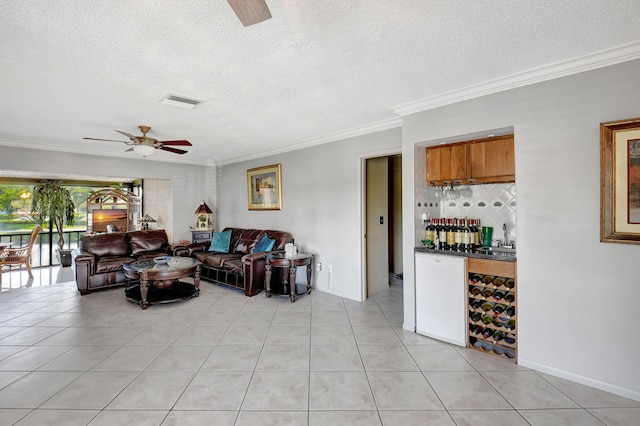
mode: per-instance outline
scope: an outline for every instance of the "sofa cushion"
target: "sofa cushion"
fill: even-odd
[[[238,236],[235,240],[235,247],[232,243],[229,252],[240,254],[248,254],[252,253],[261,235],[262,231],[254,229],[244,229],[239,232]]]
[[[132,255],[137,255],[144,252],[163,251],[163,247],[168,243],[168,238],[166,232],[163,230],[143,230],[141,231],[131,231],[127,233],[128,240]]]
[[[95,269],[96,267],[95,273],[103,273],[115,271],[119,271],[123,269],[123,264],[129,264],[136,259],[129,257],[125,257],[110,256],[101,258],[96,262]]]
[[[269,238],[267,234],[265,233],[264,232],[258,241],[254,249],[254,253],[266,252],[271,251],[275,243],[275,239],[273,239]]]
[[[241,255],[229,253],[221,253],[201,252],[197,252],[192,255],[197,259],[208,266],[220,269],[225,269],[225,265],[227,261],[234,259],[241,259]]]
[[[105,233],[103,234],[99,234],[84,236],[81,237],[81,243],[82,249],[91,253],[98,258],[105,256],[128,256],[128,246],[125,237],[125,233]]]
[[[214,232],[209,249],[209,251],[223,253],[228,253],[230,245],[231,237],[231,230],[226,230],[221,232]]]

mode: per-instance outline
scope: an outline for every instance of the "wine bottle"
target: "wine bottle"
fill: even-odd
[[[482,295],[487,298],[492,296],[494,290],[490,288],[484,288],[482,292]]]
[[[490,311],[493,309],[494,305],[493,303],[486,301],[481,304],[481,308],[485,311]]]
[[[463,252],[462,235],[462,226],[460,225],[460,221],[459,219],[455,219],[454,229],[455,229],[454,233],[455,237],[455,250],[459,252]]]
[[[515,330],[516,326],[516,321],[512,319],[507,322],[506,327],[510,330]]]
[[[447,249],[453,251],[455,251],[455,229],[453,225],[453,220],[451,219],[447,219],[446,232]]]
[[[474,273],[471,278],[471,280],[474,284],[482,281],[483,276],[482,274]]]
[[[497,318],[501,313],[505,311],[505,305],[500,304],[496,304],[493,308],[493,312],[494,318]]]
[[[515,285],[515,280],[512,278],[508,278],[510,279],[507,279],[504,285],[508,288],[512,289]]]
[[[470,254],[472,247],[471,237],[472,239],[471,231],[467,217],[462,220],[462,226],[461,230],[462,234],[462,251]]]
[[[425,240],[430,241],[433,243],[435,240],[433,230],[432,219],[428,219],[427,222],[425,230]]]
[[[499,330],[498,330],[494,332],[492,338],[493,336],[494,341],[497,342],[503,339],[504,337],[504,332]]]
[[[510,306],[506,308],[504,312],[506,313],[506,315],[510,317],[515,316],[516,311],[514,306]]]
[[[470,331],[471,333],[476,335],[480,335],[483,333],[484,329],[484,327],[480,325],[476,324],[471,324],[470,327]]]
[[[470,305],[473,309],[477,309],[481,307],[482,305],[482,301],[477,299],[473,299],[470,301]]]
[[[493,316],[488,314],[485,314],[484,316],[483,314],[481,318],[483,323],[488,324],[492,323],[494,320]]]
[[[493,334],[494,336],[494,332],[493,330],[489,328],[485,328],[482,334],[482,337],[485,339],[489,339]]]
[[[482,245],[482,237],[483,239],[482,228],[480,222],[481,222],[479,218],[476,220],[475,226],[476,224],[476,247],[481,247]]]
[[[475,322],[480,320],[484,317],[483,316],[482,314],[478,312],[473,312],[475,313],[472,313],[471,317],[470,317],[473,322]]]
[[[505,296],[505,295],[504,291],[500,290],[496,290],[492,295],[494,299],[499,300],[503,299]]]
[[[506,294],[504,298],[506,302],[511,303],[515,301],[515,294],[511,292],[510,292]]]
[[[438,219],[438,223],[437,230],[439,241],[439,249],[442,250],[446,250],[447,246],[446,235],[446,228],[444,224],[444,219],[440,218],[442,219]]]

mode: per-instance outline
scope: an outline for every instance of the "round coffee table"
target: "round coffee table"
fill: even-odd
[[[158,263],[152,259],[147,259],[133,262],[123,266],[127,282],[125,293],[127,300],[139,304],[145,310],[150,304],[168,303],[186,300],[199,295],[199,289],[201,262],[190,257],[173,257],[163,256],[165,260],[170,259],[169,263]],[[180,280],[187,277],[193,277],[193,284]],[[139,284],[131,286],[131,280],[139,280]]]

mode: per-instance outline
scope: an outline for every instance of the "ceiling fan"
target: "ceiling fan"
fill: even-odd
[[[115,131],[129,138],[129,141],[125,141],[91,138],[86,137],[82,139],[89,140],[115,142],[123,143],[132,147],[124,152],[134,151],[143,157],[151,156],[157,148],[158,149],[178,154],[185,154],[187,151],[180,149],[169,147],[172,146],[193,146],[189,141],[185,140],[157,141],[157,139],[149,137],[147,135],[151,128],[148,126],[138,126],[143,135],[141,136],[135,136],[129,133],[117,130]]]
[[[256,24],[271,18],[272,16],[266,3],[265,0],[227,0],[231,6],[241,22],[245,27]]]

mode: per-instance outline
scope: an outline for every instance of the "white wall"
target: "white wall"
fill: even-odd
[[[523,365],[632,398],[640,400],[640,343],[636,320],[640,298],[640,245],[599,243],[599,123],[640,116],[640,60],[538,84],[403,117],[403,161],[405,165],[414,165],[415,145],[439,139],[510,126],[514,126],[517,196],[519,363]],[[405,225],[404,229],[405,271],[413,270],[412,244],[415,240],[414,191],[410,184],[415,172],[407,166],[403,172]],[[412,329],[416,318],[408,307],[414,306],[413,277],[405,273],[405,328]]]
[[[323,264],[323,272],[314,272],[315,288],[320,290],[355,300],[361,299],[361,245],[362,241],[361,220],[361,159],[366,156],[391,150],[400,151],[401,139],[400,129],[396,128],[262,159],[229,165],[222,167],[219,174],[218,199],[218,230],[228,226],[263,229],[273,229],[291,232],[300,251],[316,254],[316,261]],[[248,211],[246,169],[282,163],[283,206],[281,211]],[[333,271],[329,275],[329,264]]]
[[[217,205],[216,198],[216,177],[215,168],[154,161],[136,157],[130,159],[87,155],[7,147],[0,147],[0,177],[3,171],[9,171],[13,173],[36,173],[72,176],[134,178],[165,179],[172,180],[173,200],[168,202],[172,203],[173,213],[173,240],[186,239],[191,240],[190,226],[195,224],[195,211],[204,198],[213,210]]]

